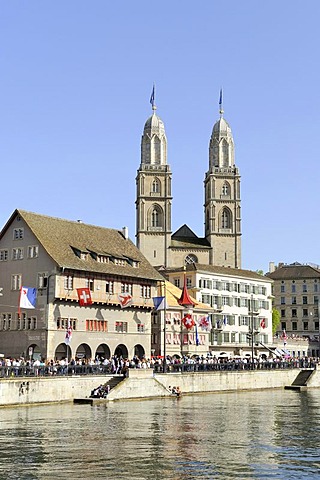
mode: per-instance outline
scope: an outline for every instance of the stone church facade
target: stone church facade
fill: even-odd
[[[167,157],[167,141],[164,124],[156,112],[156,105],[152,103],[153,112],[144,125],[141,144],[141,161],[136,178],[136,234],[137,246],[153,266],[167,268],[176,268],[192,263],[196,263],[237,268],[241,268],[241,214],[240,175],[234,159],[234,143],[231,129],[223,115],[222,103],[220,100],[220,117],[214,125],[209,143],[209,165],[204,180],[204,221],[205,229],[203,237],[198,237],[186,223],[173,233],[171,227],[171,217],[172,195],[171,190],[172,174]]]

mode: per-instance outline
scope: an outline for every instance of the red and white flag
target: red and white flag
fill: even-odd
[[[182,318],[182,322],[184,325],[188,330],[195,326],[195,322],[191,314],[187,314]]]
[[[210,331],[212,327],[211,319],[210,318],[208,314],[207,316],[203,316],[198,320],[198,324],[201,329],[205,331]]]
[[[133,300],[133,298],[131,294],[127,293],[122,293],[118,295],[118,297],[120,304],[121,308],[125,308],[130,306],[132,304]]]
[[[260,323],[260,327],[264,329],[266,328],[266,322],[264,318],[263,318]]]
[[[80,306],[92,305],[92,302],[90,290],[89,288],[77,288],[77,290],[79,301]]]

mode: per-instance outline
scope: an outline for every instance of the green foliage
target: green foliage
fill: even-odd
[[[262,276],[264,276],[264,274],[263,270],[259,269],[255,271],[257,272],[256,273]]]
[[[280,323],[280,315],[279,311],[274,308],[273,307],[272,314],[272,331],[273,335],[275,334],[277,330]]]

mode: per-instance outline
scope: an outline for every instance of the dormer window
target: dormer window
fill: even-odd
[[[114,259],[114,264],[120,266],[126,266],[127,264],[126,260],[125,259],[115,258]]]

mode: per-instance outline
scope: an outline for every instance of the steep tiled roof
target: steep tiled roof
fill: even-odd
[[[272,273],[268,273],[268,277],[274,280],[278,280],[293,279],[297,279],[316,278],[320,277],[320,270],[309,265],[304,265],[295,263],[291,265],[285,265],[278,268]]]
[[[39,242],[55,262],[61,267],[83,271],[116,275],[153,280],[163,280],[162,276],[154,269],[130,239],[126,239],[121,231],[87,224],[80,222],[61,219],[20,210],[16,210],[9,220],[1,233],[1,238],[13,219],[18,215],[24,220]],[[111,261],[107,263],[99,262],[94,258],[95,254],[122,259],[130,259],[126,266],[117,265]],[[81,259],[75,252],[87,253],[86,259]],[[139,266],[136,268],[130,265],[130,261],[138,262]]]
[[[184,248],[201,249],[205,248],[206,249],[210,248],[210,245],[206,238],[201,238],[196,235],[185,223],[172,235],[170,247],[173,248]]]

